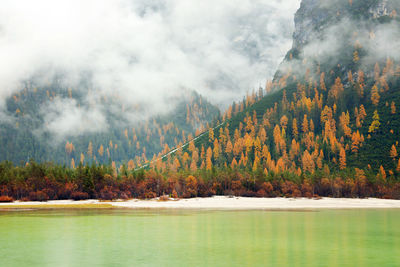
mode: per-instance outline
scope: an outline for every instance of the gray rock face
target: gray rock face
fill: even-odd
[[[329,15],[327,11],[321,8],[321,0],[303,0],[301,4],[300,9],[296,12],[294,20],[295,20],[295,31],[293,37],[293,48],[299,48],[303,46],[310,41],[311,36],[313,36],[313,33],[318,25],[321,25],[323,21],[327,19]]]
[[[382,0],[379,2],[374,6],[369,9],[369,13],[371,14],[373,18],[380,18],[380,17],[389,15],[388,8],[388,0]]]
[[[377,19],[386,16],[390,16],[400,2],[399,0],[353,0],[352,4],[347,0],[302,0],[301,6],[295,15],[295,31],[293,35],[293,49],[299,49],[316,37],[320,36],[325,28],[336,23],[345,17],[352,18]]]

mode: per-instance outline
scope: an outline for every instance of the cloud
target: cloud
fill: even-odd
[[[280,67],[281,73],[291,72],[296,75],[304,75],[307,70],[314,70],[319,64],[327,71],[339,65],[345,65],[353,61],[354,52],[357,51],[361,57],[358,68],[364,70],[371,70],[377,62],[383,63],[389,58],[395,61],[396,63],[400,61],[400,51],[396,48],[400,46],[400,21],[395,19],[383,23],[376,19],[368,18],[355,19],[350,16],[343,16],[339,18],[331,18],[321,10],[320,17],[314,20],[308,16],[314,16],[312,12],[304,14],[297,28],[295,35],[300,41],[296,42],[295,48],[298,49],[299,55],[292,60],[283,62]],[[329,19],[329,23],[321,23],[321,18],[325,19]],[[320,77],[313,77],[318,80]]]
[[[102,0],[39,0],[34,2],[27,0],[3,0],[0,9],[0,98],[3,99],[19,89],[19,83],[36,75],[43,75],[45,80],[51,78],[54,73],[61,72],[65,75],[64,82],[67,86],[77,87],[84,74],[89,74],[93,89],[109,95],[115,94],[124,95],[125,104],[142,102],[148,104],[157,103],[153,106],[166,106],[165,99],[180,95],[183,88],[196,90],[211,97],[216,90],[219,97],[216,102],[225,103],[239,97],[272,75],[275,69],[291,44],[291,36],[293,28],[293,15],[299,5],[299,0],[252,0],[189,1],[185,0],[118,0],[114,1]]]
[[[66,136],[76,137],[84,133],[94,133],[103,132],[108,129],[103,126],[107,125],[107,122],[103,112],[96,107],[89,108],[86,106],[80,106],[76,100],[56,97],[52,102],[47,102],[47,104],[42,106],[40,112],[44,119],[45,123],[44,127],[33,131],[37,135],[41,135],[43,131],[53,133],[55,141],[59,141]]]

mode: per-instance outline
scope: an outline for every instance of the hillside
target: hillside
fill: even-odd
[[[27,162],[33,159],[40,162],[51,161],[61,164],[74,165],[89,163],[107,164],[114,161],[116,164],[129,163],[132,167],[142,160],[150,159],[161,151],[176,146],[197,134],[219,115],[219,110],[200,95],[189,92],[175,103],[175,108],[161,115],[140,118],[134,121],[130,120],[123,105],[119,104],[118,96],[112,99],[103,97],[88,105],[107,107],[105,122],[96,128],[83,130],[79,124],[76,128],[66,129],[60,122],[53,133],[51,123],[57,123],[57,116],[65,119],[69,115],[73,118],[76,114],[64,114],[68,112],[75,112],[74,105],[84,108],[88,114],[83,114],[82,119],[89,120],[97,116],[90,114],[90,108],[87,108],[86,97],[91,92],[73,90],[61,86],[55,83],[45,87],[38,88],[27,82],[25,88],[7,100],[7,110],[6,115],[11,119],[2,123],[0,130],[0,160],[8,160],[16,163]],[[86,122],[94,127],[95,123]],[[53,118],[47,113],[52,113]]]
[[[399,58],[395,49],[378,47],[388,35],[398,33],[399,20],[396,10],[400,5],[394,1],[335,1],[329,4],[319,1],[305,1],[295,16],[296,26],[293,45],[272,82],[267,83],[266,91],[254,92],[246,97],[243,102],[233,104],[224,115],[224,124],[212,130],[210,134],[197,140],[174,159],[158,164],[158,170],[179,169],[193,170],[203,169],[218,173],[222,170],[240,171],[244,175],[255,175],[261,180],[290,180],[297,184],[307,182],[327,185],[331,195],[342,195],[346,186],[349,195],[358,193],[360,185],[367,191],[361,194],[383,196],[388,192],[373,186],[380,183],[390,185],[397,183],[400,170],[400,163],[398,155],[400,132],[397,107],[400,102],[400,71]],[[339,31],[341,35],[331,36]]]

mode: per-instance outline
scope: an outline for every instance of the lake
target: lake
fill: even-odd
[[[0,212],[0,266],[268,266],[400,266],[400,210],[387,209],[377,210],[333,210],[311,211],[232,211],[178,210],[135,210],[111,209],[109,210],[70,210],[4,211]]]

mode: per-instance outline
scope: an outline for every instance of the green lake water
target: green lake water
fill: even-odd
[[[177,210],[54,210],[52,211],[16,211],[0,212],[0,266],[380,266],[400,266],[400,210],[334,210],[312,211],[199,211]]]

